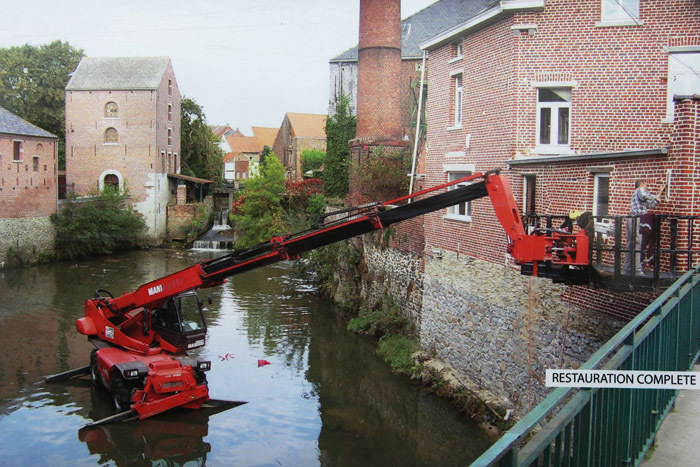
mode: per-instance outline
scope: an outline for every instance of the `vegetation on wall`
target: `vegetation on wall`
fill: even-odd
[[[322,151],[314,149],[306,149],[301,151],[302,165],[302,171],[305,177],[309,171],[311,173],[314,178],[318,175],[318,171],[322,166],[324,162],[326,153]]]
[[[116,251],[146,246],[145,234],[147,229],[144,219],[141,215],[126,207],[125,202],[128,196],[107,185],[101,193],[78,199],[73,195],[69,196],[62,210],[50,216],[56,232],[55,246],[57,259],[71,259],[86,256],[108,254]]]
[[[223,179],[223,151],[218,145],[218,140],[207,123],[203,108],[191,98],[183,98],[181,102],[181,174],[202,178],[219,182]]]
[[[363,152],[359,173],[361,178],[362,193],[368,199],[378,201],[385,201],[408,194],[409,183],[410,163],[408,152],[404,149],[386,148],[379,145],[367,153]]]
[[[349,98],[342,94],[338,101],[335,115],[327,119],[326,127],[327,147],[324,172],[322,177],[325,187],[326,196],[330,197],[343,198],[347,195],[349,188],[349,160],[350,156],[349,143],[356,136],[356,118],[351,112]]]

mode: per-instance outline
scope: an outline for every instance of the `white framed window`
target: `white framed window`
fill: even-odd
[[[607,216],[609,212],[609,197],[610,177],[610,173],[598,173],[594,175],[594,188],[593,211],[593,216]]]
[[[542,87],[538,89],[537,112],[537,143],[536,152],[548,154],[571,153],[570,140],[571,87]]]
[[[462,111],[463,105],[463,82],[461,73],[453,76],[454,86],[454,127],[461,127],[463,115]]]
[[[602,0],[601,11],[601,21],[627,21],[639,19],[639,6],[640,0]]]
[[[667,88],[667,118],[663,121],[667,123],[672,123],[674,118],[674,95],[691,95],[700,93],[700,51],[676,53],[669,53]]]
[[[450,219],[464,221],[472,221],[472,209],[471,202],[463,202],[449,207],[445,218]],[[472,164],[455,164],[443,166],[447,173],[449,183],[473,174],[475,170],[475,166]],[[472,184],[470,182],[462,182],[449,187],[448,190],[452,190]]]

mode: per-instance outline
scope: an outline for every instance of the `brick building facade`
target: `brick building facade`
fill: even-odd
[[[302,150],[315,150],[326,151],[326,137],[325,128],[327,116],[318,114],[287,113],[284,118],[277,134],[272,148],[276,156],[287,170],[287,176],[290,180],[297,181],[303,179],[302,162]]]
[[[52,254],[54,249],[54,231],[49,216],[57,211],[57,136],[37,127],[0,106],[0,268],[11,265],[41,261],[43,256]]]
[[[671,169],[670,201],[659,205],[659,211],[667,214],[698,215],[698,207],[690,201],[699,195],[690,181],[693,169],[681,168],[679,159],[689,159],[677,145],[679,117],[673,118],[673,94],[700,92],[697,75],[687,71],[700,64],[700,5],[692,0],[626,2],[632,16],[618,9],[614,0],[503,1],[459,26],[422,44],[429,54],[427,120],[428,131],[427,186],[438,184],[462,173],[504,168],[524,211],[534,211],[542,215],[565,215],[572,210],[590,211],[595,215],[627,215],[635,178],[648,178],[651,191],[658,191]],[[453,250],[500,265],[505,261],[506,238],[496,224],[488,199],[426,217],[427,254],[436,249]],[[680,119],[687,121],[685,108],[693,104],[682,104]],[[678,73],[677,60],[685,64]]]
[[[82,59],[66,88],[66,176],[68,184],[79,196],[102,189],[106,183],[127,190],[134,200],[134,208],[144,216],[151,236],[162,239],[166,231],[166,207],[171,197],[175,196],[177,180],[168,178],[168,174],[178,174],[180,165],[180,108],[181,96],[169,57],[92,58],[87,57]]]

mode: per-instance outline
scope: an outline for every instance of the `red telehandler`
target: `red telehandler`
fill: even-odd
[[[94,384],[103,384],[112,393],[119,420],[133,416],[143,419],[176,407],[196,409],[226,402],[209,400],[206,374],[212,364],[207,360],[187,356],[186,351],[205,345],[206,326],[196,289],[218,286],[228,277],[284,260],[297,259],[301,253],[393,225],[398,222],[455,205],[489,196],[498,219],[510,239],[508,251],[515,261],[532,275],[538,275],[538,265],[584,272],[589,268],[589,238],[583,230],[573,234],[561,231],[542,231],[527,235],[507,178],[495,171],[473,175],[387,202],[347,209],[323,216],[317,229],[277,238],[212,260],[206,260],[180,271],[145,284],[134,291],[117,297],[102,289],[98,290],[93,298],[86,301],[84,316],[77,320],[76,327],[95,347],[88,366],[48,377],[46,381],[58,381],[89,373]],[[111,421],[118,418],[110,417],[102,421]]]

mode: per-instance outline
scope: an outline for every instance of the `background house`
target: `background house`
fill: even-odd
[[[166,207],[171,197],[175,195],[177,180],[168,178],[168,174],[178,174],[180,165],[180,107],[181,97],[170,59],[166,57],[86,58],[82,59],[66,87],[66,176],[68,185],[81,196],[109,184],[128,190],[134,201],[134,208],[144,216],[151,236],[161,238],[166,232]]]
[[[297,113],[287,113],[284,118],[276,137],[273,147],[276,156],[287,169],[287,177],[295,182],[303,178],[301,154],[303,150],[312,149],[326,151],[326,115]]]
[[[240,131],[228,132],[224,136],[227,145],[230,149],[225,155],[223,160],[224,166],[224,177],[226,181],[230,183],[241,182],[251,177],[255,172],[265,146],[272,148],[278,129],[274,128],[258,127],[252,127],[254,135],[251,137],[243,135]]]
[[[57,211],[57,136],[50,133],[22,119],[0,106],[0,230],[3,234],[0,239],[0,267],[8,261],[8,256],[16,256],[25,261],[35,260],[43,253],[52,252],[54,235],[49,216]]]

